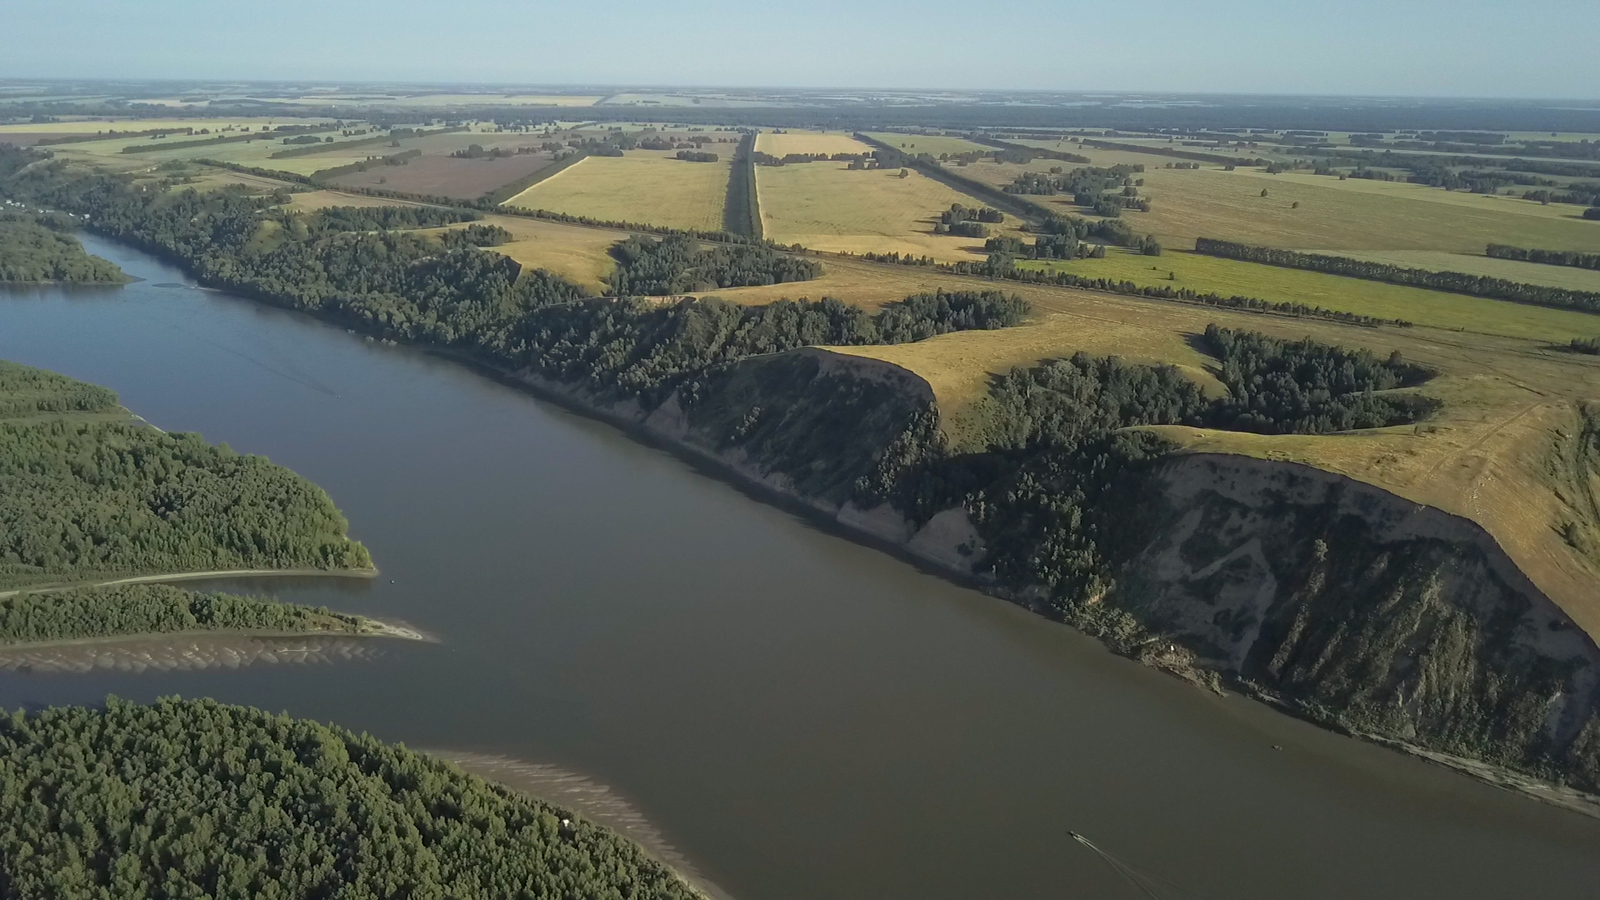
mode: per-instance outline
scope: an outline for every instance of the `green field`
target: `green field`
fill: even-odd
[[[937,156],[944,154],[951,155],[974,152],[990,153],[997,149],[957,137],[906,134],[889,132],[866,132],[868,137],[912,154],[927,153]]]
[[[1019,267],[1125,280],[1142,285],[1157,285],[1303,304],[1383,318],[1399,318],[1421,325],[1565,344],[1575,337],[1600,337],[1600,315],[1529,305],[1206,256],[1190,252],[1170,251],[1159,257],[1147,257],[1119,248],[1110,248],[1106,258],[1065,261],[1018,261]]]
[[[1551,265],[1494,258],[1480,255],[1434,251],[1327,251],[1331,254],[1410,268],[1467,273],[1524,283],[1544,285],[1572,290],[1600,292],[1600,271],[1569,266]]]

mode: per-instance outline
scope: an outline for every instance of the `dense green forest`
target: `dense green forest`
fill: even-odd
[[[9,897],[133,898],[144,897],[288,900],[292,898],[592,898],[599,900],[690,900],[698,894],[624,838],[558,808],[496,787],[443,762],[342,729],[208,700],[166,699],[145,707],[109,698],[103,711],[71,706],[0,717],[0,892]]]
[[[1600,292],[1574,290],[1511,281],[1493,277],[1453,272],[1408,268],[1356,259],[1253,246],[1199,237],[1195,243],[1195,252],[1219,257],[1391,283],[1417,286],[1431,289],[1531,304],[1600,312]]]
[[[786,255],[758,245],[716,245],[703,248],[698,241],[682,236],[670,236],[659,239],[635,236],[616,244],[611,251],[619,265],[609,280],[613,293],[619,296],[640,295],[668,295],[707,290],[811,280],[821,275],[823,267],[817,262]]]
[[[361,619],[320,609],[250,597],[211,592],[197,592],[159,584],[130,584],[124,585],[26,593],[0,599],[0,643],[42,642],[119,636],[209,631],[281,632],[337,631],[355,633],[361,629]]]
[[[88,254],[72,234],[70,222],[64,223],[45,217],[36,217],[13,213],[0,213],[0,283],[58,282],[81,283],[123,283],[129,279],[114,263]]]
[[[322,490],[262,457],[241,455],[190,434],[167,434],[116,416],[116,395],[106,389],[10,363],[0,364],[0,587],[148,573],[247,568],[342,568],[371,566],[366,549],[346,537],[346,522]]]

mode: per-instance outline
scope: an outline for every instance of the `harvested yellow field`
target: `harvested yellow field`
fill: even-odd
[[[813,132],[792,131],[784,133],[763,132],[757,136],[755,147],[757,151],[781,158],[789,154],[815,154],[824,153],[830,155],[839,153],[862,154],[870,153],[873,149],[845,132]]]
[[[935,156],[964,154],[973,152],[988,153],[997,149],[961,138],[938,135],[921,135],[886,132],[882,133],[869,133],[866,136],[913,155],[927,153]]]
[[[835,252],[896,252],[946,261],[972,260],[985,256],[982,239],[933,234],[940,213],[958,203],[972,208],[982,203],[912,170],[904,179],[898,170],[848,170],[845,163],[820,162],[773,167],[757,166],[757,184],[765,238],[784,244],[800,244],[811,249]],[[994,233],[1015,233],[1018,229],[1014,218],[1003,225],[990,227]]]
[[[489,249],[512,258],[528,269],[546,269],[598,292],[602,290],[615,264],[609,253],[610,247],[626,237],[626,233],[605,229],[584,227],[515,216],[487,216],[484,222],[507,229],[514,236],[512,241]]]
[[[535,185],[506,202],[505,206],[547,210],[602,220],[714,231],[722,228],[732,153],[722,152],[718,163],[694,163],[674,159],[671,152],[631,151],[622,157],[589,157]]]

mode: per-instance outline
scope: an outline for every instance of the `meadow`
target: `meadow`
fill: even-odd
[[[936,157],[946,154],[952,155],[975,152],[986,153],[993,152],[996,148],[973,142],[962,138],[936,135],[910,134],[890,132],[864,132],[866,136],[911,154],[929,153]]]
[[[761,132],[757,137],[755,150],[780,158],[790,154],[810,154],[825,153],[830,155],[838,153],[861,154],[871,153],[872,148],[844,132],[788,131],[784,133]]]
[[[1121,248],[1109,248],[1105,258],[1064,261],[1019,260],[1019,268],[1068,272],[1085,277],[1099,277],[1227,295],[1241,295],[1281,302],[1292,302],[1387,319],[1402,319],[1420,325],[1566,344],[1574,337],[1600,337],[1600,316],[1576,311],[1517,304],[1504,301],[1207,256],[1186,251],[1165,251],[1161,257],[1149,257]]]
[[[534,185],[504,204],[510,207],[541,209],[609,221],[622,221],[686,229],[721,230],[732,156],[724,153],[717,163],[694,163],[674,159],[671,152],[630,151],[623,157],[589,157]]]
[[[616,266],[609,249],[628,234],[610,229],[585,227],[515,216],[492,215],[485,218],[484,222],[507,229],[514,236],[512,241],[489,249],[514,259],[528,269],[546,269],[599,293],[604,291],[607,279]]]
[[[332,179],[332,183],[342,187],[366,187],[469,200],[480,198],[502,186],[534,174],[554,164],[549,154],[542,152],[497,158],[465,159],[442,155],[427,155],[411,160],[405,166],[378,166]]]
[[[933,234],[940,213],[957,203],[972,207],[981,202],[914,171],[902,179],[898,170],[848,170],[844,163],[820,162],[776,167],[757,166],[757,183],[765,237],[782,244],[799,244],[812,249],[837,252],[896,252],[948,261],[983,259],[983,239]],[[1017,220],[1008,217],[1007,223],[990,229],[996,233],[1017,233]]]

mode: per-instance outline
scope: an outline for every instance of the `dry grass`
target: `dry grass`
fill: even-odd
[[[896,252],[951,262],[983,258],[983,240],[932,234],[940,213],[956,202],[970,207],[980,205],[972,198],[916,172],[902,179],[896,170],[848,170],[845,164],[820,162],[777,167],[757,166],[757,180],[765,237],[776,242],[832,252]],[[996,230],[1000,233],[1016,233],[1017,221],[1010,219]]]
[[[693,163],[673,159],[671,152],[629,151],[625,157],[590,157],[535,185],[507,202],[505,206],[547,210],[609,221],[625,221],[687,229],[721,230],[732,154],[722,153],[718,163]]]
[[[543,268],[597,291],[602,289],[615,264],[608,251],[611,246],[626,237],[626,233],[605,229],[583,227],[513,216],[487,216],[484,222],[505,228],[513,234],[513,241],[490,249],[510,257],[530,269]]]
[[[781,158],[788,154],[808,154],[825,153],[830,155],[838,153],[864,154],[871,152],[872,148],[856,139],[848,133],[840,132],[791,131],[781,134],[763,132],[757,136],[755,150]]]

